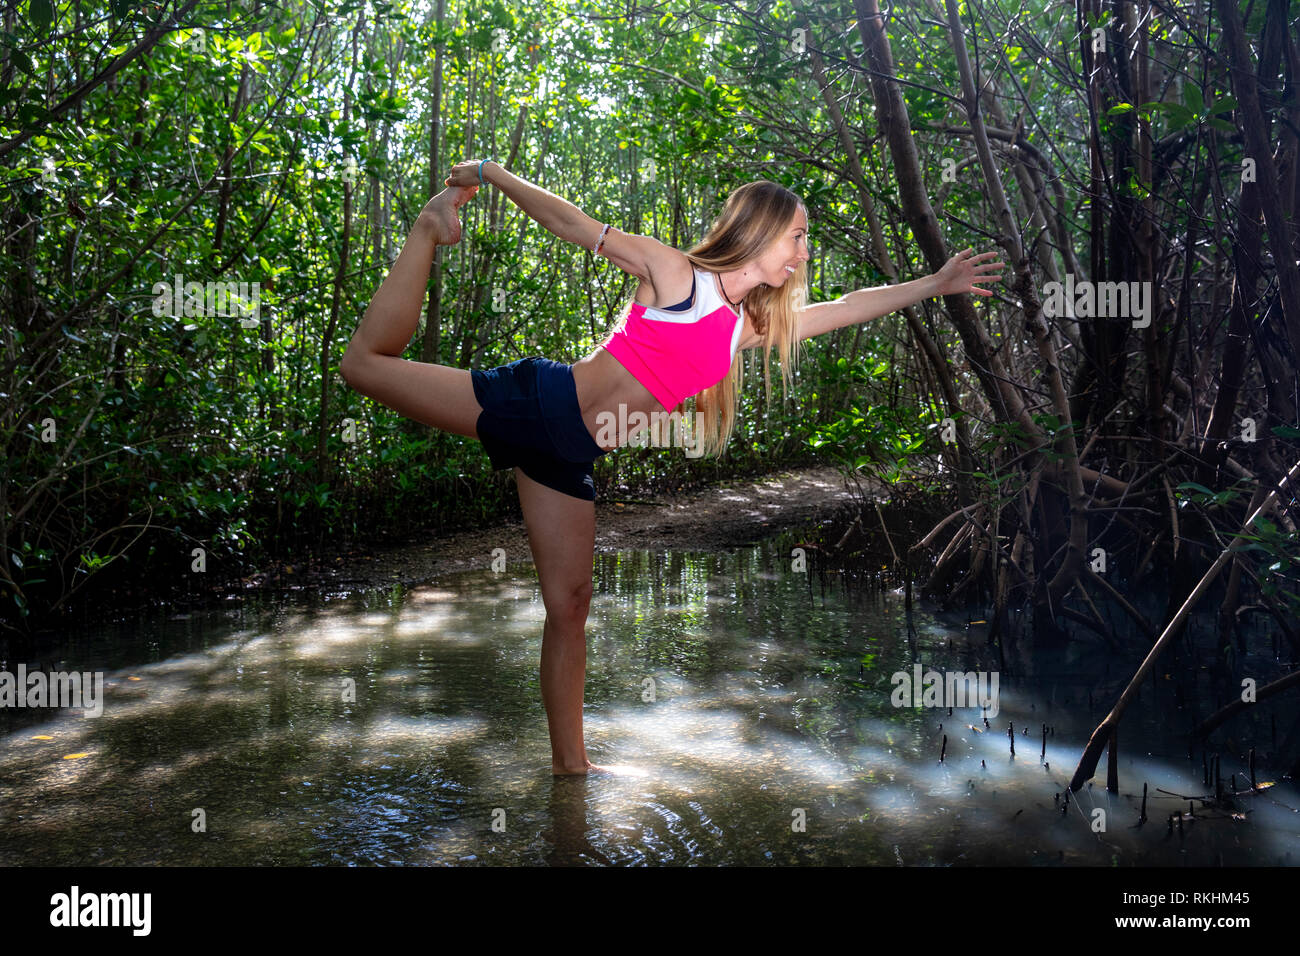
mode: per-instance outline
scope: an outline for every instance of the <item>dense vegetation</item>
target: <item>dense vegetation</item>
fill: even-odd
[[[740,428],[725,459],[703,462],[662,450],[623,450],[597,463],[604,493],[827,458],[890,489],[896,504],[923,500],[952,516],[904,556],[944,598],[1033,605],[1041,638],[1059,637],[1067,621],[1115,639],[1094,603],[1115,600],[1153,640],[1208,570],[1228,569],[1219,593],[1225,645],[1240,614],[1263,613],[1299,648],[1293,491],[1282,482],[1296,460],[1300,293],[1295,214],[1300,62],[1289,0],[1076,4],[909,0],[881,13],[874,0],[750,4],[477,2],[83,3],[23,0],[5,5],[0,43],[0,271],[4,271],[0,504],[0,599],[5,627],[26,630],[132,579],[160,588],[366,533],[487,521],[514,505],[504,473],[491,473],[478,443],[410,423],[345,388],[336,370],[344,345],[423,202],[457,160],[487,156],[624,229],[691,246],[736,184],[767,177],[798,191],[811,209],[813,298],[927,274],[963,247],[999,248],[1010,269],[994,300],[949,297],[808,341],[794,391],[765,402],[760,356],[753,352]],[[590,349],[634,289],[625,274],[545,232],[493,189],[466,207],[464,241],[440,252],[425,322],[407,357],[483,368],[534,353],[572,362]],[[244,283],[244,300],[194,309],[169,284]],[[1168,590],[1162,621],[1125,598],[1153,580]],[[1100,309],[1070,293],[1099,282]]]

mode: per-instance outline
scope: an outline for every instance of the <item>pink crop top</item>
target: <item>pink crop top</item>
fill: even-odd
[[[618,361],[670,412],[685,399],[721,381],[731,369],[744,325],[743,302],[739,316],[722,300],[715,287],[712,273],[695,267],[694,293],[690,308],[680,311],[652,308],[634,301],[625,323],[602,346]]]

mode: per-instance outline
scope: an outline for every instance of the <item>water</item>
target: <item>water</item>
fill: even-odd
[[[890,677],[920,661],[926,669],[997,670],[982,628],[917,610],[910,637],[899,593],[846,591],[789,567],[790,536],[731,553],[598,554],[589,633],[586,740],[592,761],[633,768],[619,776],[553,779],[537,674],[544,611],[532,566],[455,575],[416,589],[318,596],[304,603],[243,604],[222,614],[153,616],[77,637],[28,668],[104,670],[109,684],[102,718],[44,709],[0,712],[0,864],[258,865],[568,864],[1143,865],[1289,865],[1300,860],[1300,797],[1289,782],[1238,800],[1237,814],[1199,804],[1180,832],[1166,821],[1189,801],[1155,791],[1204,796],[1199,752],[1189,761],[1184,730],[1191,718],[1176,709],[1172,677],[1149,684],[1121,727],[1120,795],[1105,793],[1105,757],[1092,786],[1058,804],[1087,738],[1133,669],[1089,645],[1039,660],[1034,679],[1001,673],[998,713],[986,730],[979,709],[895,708]],[[1295,704],[1272,702],[1228,731],[1270,753],[1271,714],[1282,737],[1298,722]],[[1223,755],[1223,783],[1246,769],[1233,751]],[[1146,825],[1137,826],[1143,781],[1150,785]],[[1055,727],[1041,760],[1043,722]],[[1016,755],[1009,755],[1008,721],[1016,728]]]

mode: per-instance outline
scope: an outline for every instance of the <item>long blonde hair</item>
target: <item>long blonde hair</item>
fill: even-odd
[[[787,188],[766,180],[758,180],[736,188],[728,197],[718,218],[713,222],[703,240],[683,253],[693,265],[713,273],[736,269],[763,253],[788,228],[797,208],[807,209],[798,196]],[[770,353],[775,346],[782,369],[783,398],[798,360],[797,311],[807,303],[807,273],[805,261],[800,261],[794,273],[779,288],[761,284],[748,291],[741,303],[757,334],[763,337],[764,380],[767,402],[771,402]],[[697,394],[694,445],[708,455],[719,456],[724,450],[735,426],[739,392],[743,384],[743,351],[738,351],[728,374],[722,380]],[[609,336],[623,328],[635,299],[629,298]],[[682,412],[685,402],[668,412]]]

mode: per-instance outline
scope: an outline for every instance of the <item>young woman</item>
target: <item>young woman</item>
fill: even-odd
[[[591,595],[595,532],[593,461],[631,439],[636,431],[611,436],[607,423],[670,413],[700,392],[704,451],[719,451],[732,430],[741,375],[740,350],[763,346],[767,380],[767,355],[776,346],[788,382],[796,343],[803,339],[888,314],[931,296],[969,292],[992,295],[976,283],[999,280],[1001,265],[968,248],[928,277],[892,286],[858,290],[832,301],[806,304],[807,210],[794,193],[770,181],[753,182],[735,189],[702,242],[684,253],[650,237],[626,234],[592,219],[572,204],[486,160],[462,162],[450,170],[445,190],[426,204],[390,272],[373,298],[339,366],[348,385],[413,420],[482,441],[494,468],[512,467],[546,610],[541,658],[541,686],[551,740],[553,774],[583,774],[599,769],[586,758],[582,721],[586,648],[585,627]],[[435,246],[460,240],[459,209],[485,184],[495,185],[531,217],[559,237],[601,255],[640,281],[614,332],[591,353],[572,365],[533,356],[488,370],[464,370],[400,358],[418,325]]]

